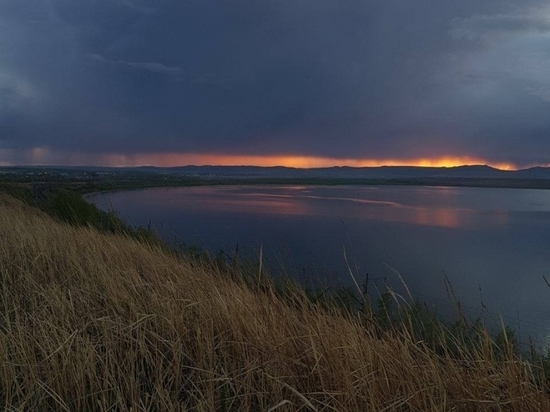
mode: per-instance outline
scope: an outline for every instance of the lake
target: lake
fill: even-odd
[[[221,250],[233,257],[238,244],[239,255],[258,257],[261,246],[265,264],[273,274],[284,272],[307,284],[352,285],[350,268],[362,285],[369,273],[368,287],[371,294],[389,285],[399,293],[405,293],[401,277],[414,296],[439,312],[448,315],[454,311],[453,294],[460,300],[462,309],[470,318],[482,317],[490,327],[500,325],[500,317],[518,333],[524,342],[530,334],[538,345],[550,340],[550,289],[544,278],[550,279],[550,191],[543,190],[391,186],[219,186],[211,187],[162,188],[95,194],[86,199],[105,210],[113,210],[130,225],[153,227],[168,243],[184,241],[188,245],[197,245],[216,254]]]

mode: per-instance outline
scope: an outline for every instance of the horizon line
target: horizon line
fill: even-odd
[[[469,166],[485,166],[504,171],[512,171],[523,170],[535,167],[550,167],[550,163],[517,163],[506,161],[495,161],[481,157],[465,155],[447,155],[428,157],[390,158],[344,158],[287,154],[265,155],[246,155],[211,153],[171,153],[167,152],[151,153],[84,153],[80,152],[72,153],[52,151],[48,148],[35,148],[24,152],[0,151],[0,166],[7,167],[115,167],[119,168],[128,167],[157,167],[162,168],[196,166],[204,166],[267,167],[283,167],[301,169],[332,168],[339,167],[359,168],[376,167],[400,167],[449,168]]]
[[[340,168],[361,169],[393,168],[446,169],[452,169],[466,167],[485,167],[504,172],[513,172],[532,169],[533,168],[550,168],[550,165],[535,164],[516,168],[501,168],[485,163],[478,163],[460,164],[447,166],[443,165],[426,165],[404,164],[383,164],[372,166],[336,165],[328,166],[314,166],[310,167],[304,166],[291,166],[280,164],[269,165],[247,164],[194,164],[166,165],[146,164],[116,165],[94,164],[62,164],[58,163],[46,164],[4,164],[0,163],[0,168],[57,168],[61,169],[66,168],[83,168],[128,169],[146,168],[169,169],[192,167],[217,167],[240,168],[250,167],[267,169],[274,168],[279,168],[303,170],[328,169]]]

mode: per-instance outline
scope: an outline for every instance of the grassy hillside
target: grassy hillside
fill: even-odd
[[[441,345],[436,353],[406,327],[379,328],[370,316],[314,304],[298,289],[281,294],[269,285],[255,288],[240,277],[218,270],[215,265],[186,261],[163,248],[127,236],[101,233],[91,228],[68,225],[6,195],[0,195],[0,403],[4,410],[115,411],[295,411],[503,411],[550,410],[550,397],[537,371],[519,360],[511,348],[495,352],[495,345],[484,332],[476,345],[467,348],[457,336],[450,349],[448,337],[441,331]]]

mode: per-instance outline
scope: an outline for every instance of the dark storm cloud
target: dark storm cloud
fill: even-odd
[[[130,68],[130,69],[145,70],[161,74],[172,75],[179,75],[183,73],[182,69],[179,67],[173,67],[167,66],[163,64],[158,63],[142,62],[131,62],[119,60],[116,61],[110,60],[100,55],[96,54],[88,54],[89,59],[98,63],[114,65]]]
[[[537,10],[533,10],[529,12],[519,10],[514,14],[477,15],[464,19],[457,20],[453,22],[453,28],[451,32],[458,37],[465,37],[470,39],[483,38],[498,35],[508,35],[518,33],[545,33],[550,32],[550,20],[547,15],[539,14]]]
[[[88,0],[5,0],[0,3],[0,154],[44,147],[51,151],[108,153],[171,152],[212,152],[260,154],[287,153],[337,157],[393,158],[458,154],[525,164],[550,162],[550,56],[550,9],[541,1],[466,0],[462,1],[397,0],[359,1],[309,0],[287,1],[280,0],[219,2],[211,0],[176,1]]]

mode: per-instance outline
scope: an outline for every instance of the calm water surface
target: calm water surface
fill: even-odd
[[[442,313],[451,313],[454,309],[445,279],[449,281],[465,312],[472,317],[482,316],[488,324],[498,325],[501,318],[518,331],[523,341],[532,334],[540,345],[550,339],[550,290],[543,277],[550,281],[550,190],[408,187],[226,186],[222,187],[166,188],[98,194],[87,198],[103,209],[114,210],[130,224],[146,226],[151,224],[167,242],[181,241],[206,248],[215,254],[221,250],[232,256],[238,243],[240,254],[258,255],[260,246],[272,272],[285,271],[305,282],[314,279],[333,285],[350,285],[351,281],[344,251],[349,265],[362,284],[368,271],[370,292],[389,284],[396,290],[403,291],[397,271],[415,296]]]

